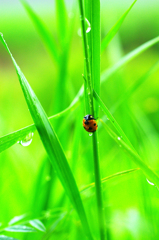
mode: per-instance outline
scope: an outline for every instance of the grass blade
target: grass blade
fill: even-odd
[[[132,156],[134,161],[141,169],[151,182],[152,181],[159,189],[159,178],[156,174],[156,173],[151,170],[142,160],[141,158],[133,147],[129,140],[117,122],[104,104],[98,95],[94,92],[94,96],[97,101],[105,114],[116,129],[119,135],[117,135],[101,120],[105,128],[109,134],[118,144],[123,146],[126,151]]]
[[[118,31],[120,27],[125,19],[127,15],[132,8],[136,2],[138,0],[135,0],[132,4],[122,16],[117,22],[111,29],[105,37],[102,42],[101,46],[101,50],[102,54],[103,52],[106,48],[112,39]]]
[[[131,173],[135,171],[140,170],[140,168],[134,168],[136,169],[131,169],[120,172],[118,172],[107,177],[101,179],[102,184],[109,180],[113,179],[114,178],[118,177]],[[95,183],[94,182],[90,184],[89,184],[83,188],[82,189],[80,192],[82,192],[94,187],[95,187]]]
[[[80,195],[77,185],[70,168],[60,143],[55,132],[52,127],[48,119],[46,114],[41,105],[38,99],[29,84],[16,62],[11,53],[4,39],[2,34],[0,34],[0,39],[3,43],[12,60],[15,67],[24,96],[33,119],[36,127],[38,131],[42,142],[48,155],[53,166],[65,190],[77,212],[81,221],[85,233],[89,239],[93,239],[90,231],[83,204]]]
[[[128,100],[141,85],[150,77],[151,77],[154,72],[158,70],[159,66],[159,61],[157,61],[143,76],[136,81],[133,85],[128,88],[128,90],[124,92],[118,100],[111,109],[113,113],[123,102],[124,102]]]
[[[1,152],[7,149],[23,139],[30,133],[33,133],[36,129],[35,125],[33,124],[31,125],[26,127],[18,130],[6,135],[1,137],[0,140],[0,152]],[[69,107],[68,107],[64,110],[59,113],[48,118],[50,121],[55,118],[58,118],[65,115],[65,114],[70,112],[77,108],[79,106],[79,102],[82,98],[79,91],[79,94],[76,95],[76,96],[72,103],[71,103]]]
[[[92,81],[93,88],[99,95],[100,93],[100,47],[101,39],[100,34],[101,36],[100,21],[100,1],[98,0],[93,0],[92,2],[91,17],[91,39],[92,45],[91,49],[92,49],[91,59],[91,63]],[[106,233],[108,230],[105,225],[105,217],[103,203],[103,195],[101,182],[100,167],[99,151],[98,146],[98,132],[95,132],[92,137],[93,139],[93,148],[94,168],[95,182],[96,194],[97,204],[98,222],[99,226],[100,238],[101,240],[105,240],[106,238]],[[94,117],[97,117],[98,115],[99,110],[99,106],[97,102],[92,101],[94,105]]]
[[[122,136],[122,140],[123,138],[125,142],[133,148],[133,147],[130,142],[129,140],[122,129],[108,109],[103,102],[96,92],[94,90],[93,94],[94,92],[94,96],[97,101],[107,117],[115,128],[119,134],[119,136]]]
[[[34,11],[32,9],[29,5],[25,0],[20,0],[20,1],[28,14],[30,18],[34,24],[38,32],[46,47],[50,53],[53,60],[57,63],[59,59],[59,55],[57,49],[57,45],[52,36],[44,24]]]
[[[159,37],[157,37],[143,44],[132,51],[130,52],[122,58],[114,65],[110,68],[104,71],[101,76],[101,81],[105,81],[107,79],[118,70],[126,64],[132,60],[140,54],[147,50],[147,49],[151,47],[155,44],[159,42]]]
[[[56,5],[56,9],[57,21],[58,26],[59,38],[60,44],[63,48],[65,45],[65,44],[67,33],[67,23],[68,21],[67,16],[67,12],[64,0],[57,0],[55,1]]]

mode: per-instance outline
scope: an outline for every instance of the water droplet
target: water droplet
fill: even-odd
[[[92,136],[93,134],[94,133],[89,133],[89,136]]]
[[[32,140],[32,138],[34,134],[35,133],[31,132],[30,133],[26,135],[26,137],[19,141],[17,142],[23,146],[29,146],[31,144]]]
[[[155,184],[151,182],[147,179],[146,179],[149,184],[154,186]]]
[[[85,18],[86,23],[87,21],[88,26],[86,32],[87,33],[91,31],[91,25],[87,18]]]
[[[3,37],[3,33],[0,32],[1,37]]]
[[[86,33],[87,33],[91,31],[91,25],[87,18],[85,18],[86,24],[87,22],[87,26]],[[81,37],[82,36],[81,29],[82,28],[78,29],[77,34]]]
[[[120,137],[117,138],[120,142],[121,138]]]

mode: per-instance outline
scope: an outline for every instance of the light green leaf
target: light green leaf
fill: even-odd
[[[11,225],[16,224],[14,223],[20,222],[20,221],[25,219],[27,215],[26,214],[22,214],[24,215],[16,216],[12,219],[10,220],[8,224]]]
[[[46,114],[39,101],[29,84],[24,75],[17,64],[10,51],[1,33],[0,39],[3,43],[12,60],[16,70],[23,93],[32,117],[34,121],[36,127],[38,131],[42,142],[53,166],[64,188],[70,199],[78,214],[84,229],[85,233],[89,239],[93,239],[91,234],[83,205],[77,185],[70,168],[63,150],[58,138],[49,121]]]
[[[44,225],[40,220],[36,219],[32,220],[29,221],[29,222],[31,226],[40,231],[45,232],[46,230],[45,226]]]
[[[124,20],[131,9],[136,2],[138,0],[135,0],[132,4],[122,16],[117,22],[111,29],[107,34],[103,40],[101,44],[101,52],[103,52],[110,42],[115,35],[118,31]]]
[[[14,238],[3,235],[0,235],[0,240],[19,240],[16,238]]]
[[[5,231],[12,232],[35,232],[35,229],[31,227],[29,227],[25,225],[13,225],[15,226],[11,226],[4,229]]]

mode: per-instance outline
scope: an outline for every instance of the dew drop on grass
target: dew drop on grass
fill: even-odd
[[[92,136],[93,134],[94,133],[89,133],[89,136]]]
[[[151,182],[147,179],[146,179],[149,184],[153,186],[155,185],[155,184]]]
[[[91,25],[87,18],[85,18],[85,21],[87,25],[86,33],[90,32],[91,30]],[[81,27],[79,30],[78,28],[77,34],[81,37],[82,36],[81,31]]]
[[[31,144],[34,133],[32,132],[30,132],[30,133],[26,135],[26,137],[19,141],[17,142],[23,146],[25,146],[25,147],[30,145]]]
[[[87,33],[91,31],[91,25],[87,18],[85,18],[86,23],[87,21],[88,26],[86,32]]]
[[[120,137],[117,138],[120,142],[121,138]]]

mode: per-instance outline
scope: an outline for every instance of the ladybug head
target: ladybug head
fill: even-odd
[[[93,120],[95,118],[91,115],[87,115],[83,118],[88,121],[89,120]]]

